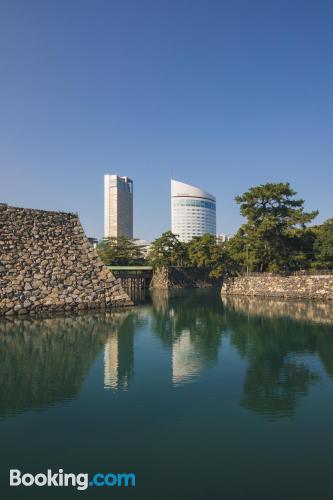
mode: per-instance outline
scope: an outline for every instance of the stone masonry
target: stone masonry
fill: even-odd
[[[184,288],[203,288],[215,286],[221,286],[221,280],[216,279],[209,277],[209,270],[207,269],[173,267],[171,268],[158,268],[154,270],[153,278],[150,286],[154,289],[162,290]]]
[[[221,290],[222,295],[234,295],[257,296],[273,297],[296,298],[316,299],[323,300],[333,300],[333,275],[307,275],[277,276],[266,274],[261,275],[247,276],[242,276],[226,279]]]
[[[72,311],[94,309],[103,309],[112,307],[132,305],[130,298],[123,290],[120,283],[104,265],[97,253],[88,240],[76,214],[11,207],[0,203],[0,316],[8,316],[29,314],[33,315],[59,311]]]

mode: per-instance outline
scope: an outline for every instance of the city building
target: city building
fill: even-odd
[[[151,246],[151,242],[150,244],[147,240],[141,239],[135,239],[133,243],[140,247],[141,247],[141,251],[144,257],[147,257],[149,253]]]
[[[216,200],[214,196],[196,187],[171,179],[171,229],[173,233],[179,236],[180,241],[187,242],[196,236],[201,236],[207,233],[216,235]]]
[[[230,240],[230,236],[223,233],[219,234],[217,234],[216,239],[217,243],[223,243]]]
[[[121,177],[117,175],[104,175],[104,237],[120,237],[122,236],[133,239],[133,181],[127,177]]]

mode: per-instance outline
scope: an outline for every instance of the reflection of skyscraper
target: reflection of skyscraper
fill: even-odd
[[[110,336],[105,345],[104,352],[104,388],[110,388],[116,390],[118,387],[118,332]],[[127,380],[126,382],[126,388],[127,386]]]
[[[199,351],[198,350],[191,340],[191,332],[187,329],[182,332],[180,337],[173,342],[172,349],[172,380],[175,385],[182,384],[190,381],[199,374],[203,367],[203,361]]]
[[[126,390],[129,384],[133,374],[134,356],[134,351],[133,340],[134,332],[131,324],[127,324],[127,327],[121,328],[119,332],[113,332],[109,337],[105,345],[104,354],[104,388],[115,390],[121,389]]]
[[[133,181],[127,177],[120,177],[116,175],[104,175],[104,237],[115,237],[117,238],[123,236],[129,238],[133,238]]]

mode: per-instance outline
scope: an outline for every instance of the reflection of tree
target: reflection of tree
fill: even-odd
[[[274,301],[269,300],[269,306],[265,303],[265,299],[251,299],[250,308],[247,298],[243,301],[239,298],[230,298],[225,302],[231,342],[249,363],[245,379],[242,405],[257,412],[277,416],[292,415],[300,397],[307,395],[311,384],[319,379],[319,374],[303,362],[304,355],[318,353],[324,366],[329,374],[333,375],[333,338],[332,329],[326,325],[322,325],[313,317],[313,322],[305,321],[296,321],[287,316],[288,302],[282,307],[280,299],[276,304],[277,308],[274,312]],[[302,311],[306,303],[297,305]],[[279,314],[284,310],[284,316]]]
[[[259,413],[269,414],[276,416],[293,415],[297,399],[301,396],[306,396],[311,383],[319,377],[304,365],[293,362],[281,362],[280,365],[275,365],[266,360],[266,364],[262,365],[259,359],[256,364],[252,363],[247,372],[244,387],[244,397],[242,401],[243,405]]]
[[[47,319],[6,320],[0,322],[0,417],[29,409],[52,405],[77,397],[90,366],[105,344],[105,353],[105,386],[113,388],[126,388],[133,376],[134,358],[133,341],[136,329],[148,321],[152,330],[172,353],[172,375],[174,384],[183,383],[197,375],[208,365],[216,362],[222,335],[227,336],[248,365],[243,388],[242,405],[261,414],[277,416],[292,415],[300,398],[306,396],[312,384],[319,378],[319,374],[305,360],[304,355],[318,355],[328,374],[333,377],[333,331],[327,320],[329,316],[322,306],[318,307],[325,324],[321,324],[314,313],[316,306],[311,306],[312,321],[293,320],[306,309],[306,303],[284,307],[281,302],[265,304],[263,299],[248,303],[247,299],[227,300],[222,306],[216,290],[197,290],[181,291],[153,293],[153,307],[140,307],[135,310]]]
[[[244,385],[244,396],[242,404],[260,413],[270,413],[274,415],[293,414],[297,398],[306,395],[310,384],[316,377],[314,373],[302,363],[297,361],[295,354],[313,351],[313,338],[304,335],[301,329],[295,324],[285,320],[275,320],[255,318],[251,318],[243,324],[238,320],[238,325],[232,328],[231,341],[249,362]]]
[[[321,360],[326,370],[330,377],[333,377],[333,333],[332,329],[325,328],[327,329],[322,329],[323,331],[318,335],[317,342],[318,353]]]
[[[102,349],[107,338],[113,330],[117,329],[129,313],[129,311],[66,317],[56,317],[49,319],[13,320],[0,322],[0,417],[33,408],[53,405],[65,400],[72,399],[77,396],[88,370],[96,356]]]
[[[177,361],[177,371],[180,372],[180,362],[184,363],[184,371],[197,372],[205,365],[216,360],[221,339],[221,332],[224,322],[220,308],[220,300],[216,290],[200,290],[186,291],[177,290],[163,293],[153,293],[152,329],[161,339],[164,344],[173,348],[173,362]]]

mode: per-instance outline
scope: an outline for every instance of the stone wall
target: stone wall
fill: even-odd
[[[297,298],[317,299],[326,300],[333,300],[333,275],[306,275],[284,276],[278,276],[263,274],[262,275],[244,276],[226,279],[221,290],[222,295],[234,295],[257,296],[274,297]]]
[[[151,288],[163,290],[164,289],[191,288],[202,288],[216,286],[221,286],[221,280],[212,279],[209,275],[209,270],[205,269],[191,268],[179,268],[175,267],[173,268],[160,268],[154,270],[153,278],[151,284]]]
[[[119,281],[106,268],[87,238],[76,214],[18,208],[0,204],[0,315],[12,315],[37,314],[56,311],[70,311],[105,308],[133,304],[128,296],[123,290]]]

